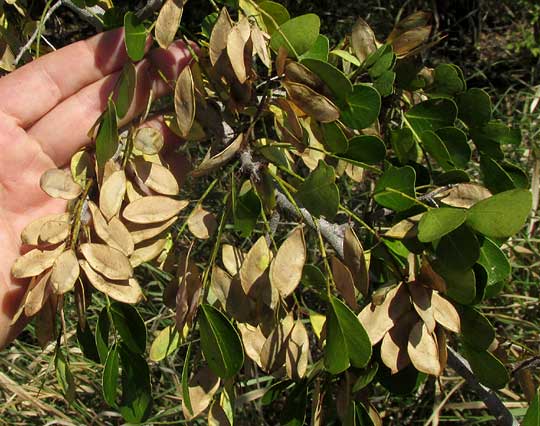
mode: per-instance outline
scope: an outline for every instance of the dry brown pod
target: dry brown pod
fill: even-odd
[[[428,329],[429,333],[433,333],[435,329],[436,323],[434,314],[434,310],[432,306],[432,297],[433,291],[416,282],[408,282],[408,287],[414,307],[416,311]]]
[[[304,377],[307,369],[309,354],[309,337],[306,329],[301,320],[296,320],[287,343],[287,348],[285,356],[285,364],[287,376],[293,380],[298,380]]]
[[[333,256],[331,259],[331,263],[332,275],[337,289],[339,293],[343,298],[349,307],[355,312],[358,308],[358,303],[357,303],[355,290],[353,277],[351,272],[348,267],[341,262],[337,257]]]
[[[82,193],[83,189],[81,186],[74,181],[70,171],[58,169],[50,169],[43,174],[40,179],[40,185],[43,191],[53,198],[58,198],[66,200],[70,200],[74,199]]]
[[[227,46],[228,35],[232,29],[233,25],[231,18],[226,7],[223,7],[213,28],[210,39],[209,48],[209,55],[212,66],[216,64]]]
[[[261,236],[255,243],[249,251],[240,269],[240,277],[242,286],[246,294],[249,295],[252,288],[256,285],[258,281],[263,279],[263,275],[268,267],[273,256],[269,248],[264,236]]]
[[[52,289],[49,283],[49,279],[51,274],[51,270],[49,270],[31,284],[26,294],[23,302],[24,306],[24,313],[26,317],[31,317],[37,314],[42,308],[51,294],[52,293]]]
[[[261,350],[260,358],[263,370],[270,373],[275,371],[282,367],[285,363],[286,351],[289,337],[294,326],[294,320],[292,314],[289,314],[276,326],[268,336]]]
[[[269,274],[271,285],[278,290],[279,294],[284,298],[289,296],[296,288],[299,285],[306,260],[306,248],[303,231],[302,227],[296,227],[290,234],[280,247],[270,266]]]
[[[303,111],[321,123],[326,123],[336,121],[340,116],[340,109],[331,101],[327,97],[316,92],[309,87],[302,84],[290,82],[284,82],[283,84],[291,100]]]
[[[439,356],[439,350],[436,338],[434,334],[429,332],[426,325],[423,321],[418,321],[412,328],[408,341],[408,353],[412,363],[417,370],[424,373],[437,376],[441,374],[442,371]]]
[[[154,128],[150,127],[142,127],[137,129],[134,135],[133,140],[133,144],[135,148],[144,154],[153,155],[159,153],[163,147],[164,143],[164,138],[162,132]]]
[[[73,289],[80,273],[79,263],[74,250],[66,250],[57,258],[52,268],[52,272],[50,278],[50,284],[54,292],[59,295],[64,294]]]
[[[83,243],[79,248],[81,252],[92,268],[109,279],[114,280],[126,280],[132,277],[133,271],[127,256],[120,251],[105,244]]]
[[[351,272],[355,287],[365,296],[367,296],[369,289],[369,275],[363,246],[353,230],[349,225],[345,229],[343,246],[344,256],[344,262]]]
[[[492,196],[492,193],[487,189],[479,185],[467,183],[462,183],[456,185],[440,194],[441,202],[452,207],[463,208],[469,208],[478,202],[483,200]]]
[[[178,77],[175,88],[175,94],[174,101],[176,116],[176,120],[179,132],[181,137],[187,137],[193,125],[196,111],[196,106],[195,91],[193,77],[190,67],[185,67]]]
[[[209,367],[204,366],[190,379],[188,388],[192,411],[190,412],[186,404],[182,404],[182,409],[184,416],[188,421],[202,414],[208,407],[212,401],[214,395],[218,390],[220,383],[220,379],[212,371]]]
[[[136,247],[129,260],[133,268],[137,267],[143,263],[153,260],[158,257],[165,248],[167,243],[167,237],[158,237],[148,240],[141,244],[140,246]]]
[[[223,264],[226,269],[232,276],[236,275],[239,271],[246,254],[240,249],[229,244],[223,244],[222,249],[222,260]]]
[[[268,47],[268,44],[265,38],[265,35],[260,28],[256,25],[254,25],[251,30],[251,37],[253,44],[254,50],[261,61],[267,68],[271,68],[271,59]]]
[[[409,311],[402,316],[383,338],[380,351],[381,351],[381,359],[386,366],[391,370],[392,374],[394,374],[406,367],[411,361],[408,352],[408,343],[411,330],[418,320],[417,314],[413,311]]]
[[[137,303],[143,299],[143,294],[138,282],[134,277],[126,280],[108,280],[103,276],[94,270],[86,260],[80,260],[79,263],[81,268],[84,272],[92,286],[113,299],[124,303],[133,304]]]
[[[190,231],[195,237],[203,240],[208,239],[213,235],[217,228],[218,224],[214,214],[206,210],[199,204],[193,209],[187,220],[187,224]]]
[[[185,200],[177,200],[164,196],[146,196],[130,203],[126,207],[123,212],[123,217],[131,222],[139,224],[149,224],[163,222],[168,220],[175,216],[189,204],[189,202]]]
[[[149,225],[129,223],[126,225],[129,232],[135,244],[137,244],[155,237],[158,235],[171,228],[174,223],[178,220],[178,216],[173,216],[172,218],[166,221],[157,223],[153,223]]]
[[[174,40],[174,38],[179,27],[183,12],[183,8],[184,0],[167,0],[160,10],[155,27],[155,36],[160,47],[166,49]]]
[[[148,161],[140,157],[136,157],[131,163],[136,175],[144,185],[159,194],[173,196],[179,194],[179,186],[173,174],[165,167],[163,165]]]
[[[127,256],[132,255],[134,248],[134,244],[133,239],[129,231],[123,223],[118,217],[114,216],[108,224],[98,207],[90,200],[88,204],[93,220],[94,229],[99,238],[103,240],[106,244],[123,252]]]
[[[66,244],[63,244],[56,248],[51,250],[46,250],[34,249],[16,259],[10,271],[15,278],[27,278],[39,275],[47,269],[51,268],[57,258],[64,250]]]
[[[245,352],[247,356],[255,362],[258,366],[262,368],[260,357],[261,351],[266,339],[259,326],[255,327],[248,324],[238,324],[238,329],[240,332]]]
[[[67,222],[69,219],[69,213],[63,213],[61,214],[48,215],[37,219],[31,222],[25,227],[21,233],[21,240],[23,244],[34,245],[39,245],[39,239],[42,226],[50,222],[56,221]]]
[[[107,221],[111,220],[114,216],[119,214],[126,192],[126,178],[125,173],[122,169],[111,173],[104,181],[100,191],[99,200],[99,206],[102,213]]]
[[[377,43],[376,38],[372,29],[362,18],[358,18],[352,30],[351,42],[354,53],[362,64],[370,54],[377,50]]]
[[[250,54],[246,55],[246,46],[251,35],[251,31],[248,18],[242,17],[238,23],[231,30],[228,35],[227,42],[227,54],[232,67],[238,81],[243,84],[248,78],[248,71],[246,68],[246,56],[251,56]]]
[[[221,152],[209,158],[205,158],[197,168],[191,172],[191,175],[195,177],[199,177],[203,176],[224,165],[230,161],[241,149],[244,143],[244,137],[241,133],[236,139]]]
[[[434,291],[431,300],[433,308],[435,320],[446,329],[455,333],[461,333],[461,324],[460,317],[458,313],[453,304]]]
[[[68,238],[70,230],[70,224],[66,221],[62,221],[55,220],[44,223],[40,230],[39,237],[39,243],[53,244],[57,244],[64,241]]]

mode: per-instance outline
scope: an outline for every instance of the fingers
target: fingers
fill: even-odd
[[[57,166],[65,165],[73,153],[91,141],[87,136],[88,131],[106,108],[108,98],[121,72],[117,72],[98,81],[84,88],[58,105],[32,126],[28,129],[28,133],[40,142],[45,153],[51,157]],[[183,42],[176,42],[168,49],[156,49],[150,52],[146,59],[137,64],[137,87],[135,96],[130,110],[119,125],[124,125],[143,112],[146,107],[150,93],[155,98],[162,96],[170,91],[178,74],[192,59],[187,48]],[[170,83],[164,81],[158,70],[168,79]]]
[[[124,44],[124,33],[122,28],[97,35],[87,40],[77,42],[33,61],[10,74],[0,80],[0,98],[2,102],[0,110],[16,119],[21,127],[26,128],[36,121],[63,100],[77,92],[82,88],[99,80],[105,76],[121,69],[129,59]],[[150,47],[150,38],[147,46]]]

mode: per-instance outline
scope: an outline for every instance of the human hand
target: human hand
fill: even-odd
[[[10,325],[29,281],[13,279],[10,271],[13,262],[22,252],[20,233],[27,224],[40,217],[65,211],[66,202],[51,198],[41,190],[39,183],[41,175],[48,169],[66,166],[73,154],[83,146],[90,143],[87,132],[106,108],[108,96],[112,91],[124,64],[129,60],[124,47],[123,30],[113,30],[73,44],[36,60],[0,79],[0,339],[0,349],[15,338],[24,326],[25,320]],[[192,60],[184,42],[175,42],[168,50],[156,49],[149,52],[146,58],[137,65],[137,87],[132,106],[126,116],[119,124],[124,125],[143,112],[151,90],[153,98],[166,94],[171,88],[158,73],[158,69],[170,81],[174,81],[179,73]],[[143,125],[161,129],[167,142],[176,137],[166,127],[161,118],[155,117]]]

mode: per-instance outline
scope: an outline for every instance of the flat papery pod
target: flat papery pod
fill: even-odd
[[[349,307],[353,310],[358,310],[358,303],[357,303],[353,277],[351,272],[348,267],[341,262],[336,256],[331,258],[331,266],[333,278],[338,291]]]
[[[70,165],[70,169],[72,176],[73,180],[80,185],[84,186],[87,179],[94,175],[94,161],[91,155],[86,151],[79,151],[71,157]]]
[[[157,237],[157,238],[145,241],[136,247],[129,259],[130,264],[134,268],[146,262],[150,262],[158,257],[166,247],[167,243],[167,238],[165,237],[161,238]]]
[[[57,258],[52,268],[52,272],[50,278],[50,284],[54,292],[59,295],[64,294],[73,289],[80,273],[79,263],[74,250],[66,250]]]
[[[52,267],[55,261],[64,250],[66,244],[63,244],[52,250],[44,250],[34,249],[16,259],[11,269],[11,272],[14,278],[26,278],[36,276],[48,269]]]
[[[159,153],[163,147],[164,143],[164,137],[161,131],[151,127],[141,127],[136,130],[133,139],[133,144],[134,148],[144,154],[151,155]]]
[[[438,197],[442,203],[453,207],[462,208],[469,208],[478,202],[488,198],[492,196],[492,193],[486,188],[479,185],[467,183],[462,183],[456,185],[440,194]]]
[[[37,314],[42,309],[52,292],[52,289],[49,283],[50,276],[52,271],[50,269],[35,281],[34,284],[29,287],[24,299],[24,313],[26,317],[31,317]]]
[[[273,256],[269,248],[264,236],[261,236],[251,248],[247,254],[243,263],[240,269],[240,277],[242,286],[246,294],[249,295],[252,288],[258,281],[262,279],[266,270],[270,264]]]
[[[130,203],[139,199],[142,198],[147,195],[140,189],[138,185],[134,185],[130,180],[126,184],[126,191],[127,199]]]
[[[182,404],[182,411],[187,421],[195,418],[202,414],[207,409],[219,387],[220,383],[219,377],[215,375],[209,367],[204,366],[190,379],[188,388],[192,411],[187,408],[186,404]]]
[[[39,237],[39,243],[53,244],[57,244],[66,240],[69,235],[70,229],[70,224],[66,221],[56,221],[55,220],[44,223],[40,230]]]
[[[432,13],[424,11],[417,11],[407,16],[399,21],[395,26],[387,38],[387,43],[391,42],[399,36],[405,32],[409,30],[428,25],[431,21],[432,17]]]
[[[70,171],[58,169],[49,169],[40,177],[40,186],[43,191],[53,198],[68,200],[72,200],[78,197],[82,193],[83,189],[80,185],[73,180]]]
[[[178,216],[175,216],[170,219],[166,221],[158,223],[154,223],[150,225],[144,225],[140,224],[128,223],[126,226],[131,235],[134,243],[138,244],[142,242],[153,238],[167,230],[171,228],[178,218]]]
[[[392,374],[394,374],[401,370],[411,363],[408,353],[408,343],[411,330],[418,320],[417,314],[413,311],[409,311],[398,320],[394,326],[385,335],[382,341],[380,352],[383,363],[390,369]]]
[[[205,158],[197,168],[191,172],[191,175],[195,177],[200,177],[206,175],[211,172],[225,165],[239,152],[242,147],[244,142],[244,137],[241,133],[236,139],[221,152],[209,158]]]
[[[99,205],[100,209],[107,221],[119,213],[126,193],[126,178],[124,170],[119,170],[113,172],[105,179],[101,188],[99,198]]]
[[[340,111],[336,105],[326,97],[316,92],[307,86],[298,83],[284,82],[283,85],[291,100],[304,112],[320,122],[325,123],[336,121],[340,116]]]
[[[364,181],[364,170],[363,168],[350,163],[345,162],[346,166],[345,167],[345,172],[349,178],[355,182],[359,183]]]
[[[57,305],[58,301],[56,295],[51,294],[42,308],[37,314],[34,319],[34,323],[36,338],[40,347],[44,349],[48,344],[56,339],[56,321]]]
[[[175,87],[174,102],[177,122],[179,132],[182,137],[186,137],[190,132],[195,118],[196,108],[196,104],[195,91],[193,77],[190,67],[186,66],[179,75]]]
[[[212,404],[208,413],[208,426],[232,426],[232,422],[227,413],[220,403],[216,399]]]
[[[251,30],[248,18],[243,16],[238,23],[233,27],[228,36],[227,41],[227,51],[228,57],[236,77],[241,84],[245,83],[248,78],[249,71],[246,67],[246,61],[248,55],[251,59],[251,51],[246,56],[246,47],[251,35]]]
[[[223,52],[226,48],[229,34],[233,27],[232,21],[226,7],[223,7],[214,26],[210,37],[209,50],[209,55],[212,65],[215,65]]]
[[[261,350],[260,358],[263,370],[269,373],[276,371],[284,365],[289,338],[294,325],[294,320],[291,313],[280,322],[279,322],[268,336]]]
[[[279,303],[280,298],[280,294],[277,288],[271,284],[268,268],[259,279],[255,283],[252,287],[249,293],[249,297],[256,301],[258,308],[263,309],[263,305],[264,305],[272,310],[276,309]]]
[[[93,270],[89,263],[83,259],[78,262],[93,287],[117,301],[129,304],[135,304],[143,299],[143,294],[140,286],[138,282],[134,277],[126,280],[107,280],[104,276]]]
[[[403,58],[410,54],[410,53],[414,53],[415,49],[417,48],[428,40],[431,33],[432,27],[430,25],[412,29],[403,33],[394,39],[391,43],[394,52],[398,58]]]
[[[439,353],[439,360],[441,367],[441,373],[445,369],[447,364],[448,358],[447,341],[447,337],[446,332],[443,328],[437,327],[435,332],[436,336]]]
[[[293,380],[298,380],[304,377],[307,369],[309,354],[309,337],[306,329],[301,320],[297,320],[294,324],[292,331],[288,340],[285,359],[285,364],[287,376]]]
[[[162,165],[151,162],[138,157],[133,160],[131,164],[132,164],[136,174],[143,184],[152,190],[160,194],[173,196],[179,194],[179,186],[173,174],[167,168]]]
[[[286,64],[288,57],[288,51],[286,47],[284,46],[280,46],[276,56],[275,63],[276,71],[278,76],[284,76],[285,72]]]
[[[177,31],[179,27],[183,12],[184,0],[167,0],[160,10],[155,27],[155,37],[160,47],[166,49],[174,40]]]
[[[285,79],[289,82],[302,84],[318,92],[322,92],[326,90],[325,88],[325,84],[320,78],[320,77],[305,66],[295,61],[287,60],[285,64]]]
[[[270,266],[269,274],[271,285],[278,290],[279,294],[285,298],[292,294],[300,282],[304,265],[307,257],[303,229],[302,227],[298,227],[290,233],[290,234],[280,247]]]
[[[246,255],[242,250],[229,244],[222,244],[222,261],[225,268],[232,276],[236,275],[238,273]]]
[[[177,200],[164,196],[146,196],[127,205],[123,212],[123,217],[129,221],[138,224],[152,224],[166,221],[177,215],[182,210],[189,205],[189,201],[183,200]]]
[[[107,278],[114,280],[126,280],[133,276],[133,270],[126,255],[120,251],[107,245],[102,244],[85,243],[79,246],[80,251],[93,269],[102,274]]]
[[[127,256],[131,255],[134,249],[134,243],[130,233],[126,227],[117,217],[113,217],[108,224],[98,207],[91,200],[87,203],[92,216],[94,229],[99,238],[105,242],[106,244],[123,252]]]
[[[303,140],[304,130],[299,121],[297,115],[293,106],[287,99],[283,98],[276,98],[275,102],[285,113],[284,122],[287,126],[287,130],[289,130],[295,138],[299,140]]]
[[[257,316],[258,310],[257,303],[250,297],[248,297],[242,287],[239,275],[235,275],[232,279],[228,288],[224,288],[223,291],[227,291],[226,295],[226,299],[224,307],[225,311],[237,321],[241,323],[249,322],[249,323],[253,324]]]
[[[186,324],[190,326],[199,303],[202,286],[202,282],[200,272],[194,261],[184,253],[181,254],[178,269],[178,278],[179,282],[178,289],[176,296],[176,326],[178,330],[182,330]]]
[[[354,282],[355,287],[365,296],[367,296],[369,289],[369,274],[364,249],[360,241],[351,227],[347,226],[344,233],[343,251],[344,253],[344,262],[351,272]]]
[[[446,282],[433,268],[428,260],[424,258],[419,272],[417,276],[417,281],[432,289],[442,293],[446,293],[447,287]]]
[[[433,292],[431,301],[434,313],[435,320],[446,329],[455,333],[461,333],[461,324],[460,317],[458,313],[453,304],[435,292]]]
[[[39,245],[39,239],[42,226],[50,222],[55,222],[59,221],[68,223],[69,218],[69,213],[63,213],[61,214],[48,215],[37,219],[29,223],[23,230],[21,234],[21,240],[23,244],[34,245]]]
[[[361,63],[363,63],[369,55],[377,50],[377,41],[373,31],[369,25],[361,18],[358,18],[353,28],[351,38],[351,42],[354,53]]]
[[[266,339],[259,326],[255,327],[248,324],[238,324],[237,326],[241,336],[245,352],[247,356],[255,362],[258,366],[262,368],[262,364],[260,359],[260,355]]]
[[[380,341],[384,336],[395,324],[402,315],[412,308],[407,289],[403,283],[388,292],[383,302],[379,305],[369,304],[359,313],[358,317],[365,329],[373,346]]]
[[[433,333],[436,325],[433,306],[432,308],[432,300],[433,290],[430,289],[416,282],[411,282],[407,284],[415,310],[425,324],[429,332]]]
[[[271,67],[271,59],[269,51],[268,46],[267,40],[265,39],[265,35],[260,28],[256,25],[254,25],[251,30],[251,39],[253,43],[253,47],[255,52],[265,66],[270,69]]]
[[[405,219],[399,222],[391,228],[385,233],[385,237],[392,238],[400,239],[413,238],[417,236],[418,232],[418,224],[420,220],[423,215],[423,213]]]
[[[187,220],[187,224],[188,228],[193,235],[197,238],[202,240],[209,239],[214,233],[217,230],[218,224],[214,214],[206,210],[199,204],[193,209]]]
[[[408,345],[408,353],[412,363],[417,370],[430,375],[439,376],[442,371],[439,356],[439,351],[436,338],[434,334],[429,332],[424,322],[419,320],[412,328],[409,336]]]
[[[316,169],[320,161],[324,161],[326,157],[324,150],[324,145],[320,141],[315,138],[309,138],[309,147],[301,146],[303,152],[299,155],[304,163],[309,170],[312,171]]]

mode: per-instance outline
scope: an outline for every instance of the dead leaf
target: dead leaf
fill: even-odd
[[[119,213],[126,193],[126,178],[124,170],[118,170],[110,174],[104,181],[100,191],[99,200],[99,207],[105,218],[108,221]]]
[[[213,235],[217,228],[218,224],[214,214],[202,208],[201,204],[197,204],[197,205],[190,214],[187,220],[187,225],[190,231],[195,237],[203,240],[208,239]]]
[[[408,348],[408,353],[412,363],[418,371],[431,375],[439,376],[441,372],[441,365],[439,359],[439,352],[436,339],[433,334],[429,332],[424,322],[419,320],[413,327],[409,335]]]
[[[303,231],[302,227],[298,227],[290,233],[290,234],[280,247],[275,257],[270,265],[269,276],[271,285],[276,288],[281,296],[285,298],[292,294],[300,282],[302,275],[304,265],[307,257]]]
[[[92,268],[102,274],[107,278],[114,280],[126,280],[133,276],[133,270],[127,257],[120,251],[107,245],[103,244],[83,243],[79,248],[81,252]]]
[[[129,221],[138,224],[147,224],[163,222],[168,220],[177,215],[182,210],[189,205],[189,202],[185,200],[177,200],[164,196],[146,196],[127,205],[123,212],[123,217]]]
[[[80,185],[73,180],[70,171],[58,169],[50,169],[43,174],[40,179],[40,188],[51,197],[63,199],[68,201],[77,198],[82,193],[83,189]]]
[[[342,263],[337,257],[333,256],[331,259],[331,263],[332,273],[337,289],[349,307],[353,310],[358,310],[358,304],[356,300],[356,296],[353,277],[349,268]]]
[[[478,202],[488,198],[492,196],[492,193],[487,189],[479,185],[466,183],[462,183],[454,186],[441,194],[440,195],[440,201],[445,204],[453,207],[464,208],[469,208]]]

